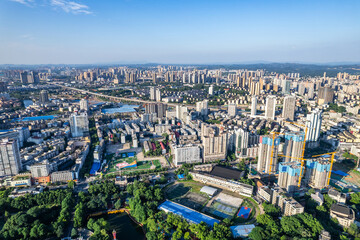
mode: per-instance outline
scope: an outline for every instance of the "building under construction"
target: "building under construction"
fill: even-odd
[[[331,168],[331,165],[330,156],[323,156],[316,158],[312,159],[308,159],[306,162],[306,168],[304,181],[310,186],[317,189],[322,189],[328,187]]]

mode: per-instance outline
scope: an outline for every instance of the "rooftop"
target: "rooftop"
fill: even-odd
[[[238,180],[240,179],[240,175],[241,171],[234,169],[226,167],[220,166],[215,166],[211,172],[210,174],[219,177],[224,178],[230,180]]]

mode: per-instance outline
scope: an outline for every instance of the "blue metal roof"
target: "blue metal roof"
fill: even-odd
[[[202,222],[204,222],[209,225],[213,227],[214,223],[219,223],[220,221],[207,215],[203,214],[199,212],[184,206],[167,200],[158,207],[158,209],[173,213],[182,217],[188,221],[192,223],[198,224]]]

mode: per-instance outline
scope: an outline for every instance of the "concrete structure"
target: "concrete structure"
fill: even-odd
[[[20,157],[19,147],[18,140],[16,139],[3,138],[0,142],[0,177],[5,176],[9,176],[18,174],[22,169],[22,165]]]
[[[284,99],[283,105],[282,116],[285,120],[289,120],[293,121],[294,120],[295,110],[296,97],[294,96],[286,96]]]
[[[50,168],[49,164],[33,164],[35,165],[31,165],[30,168],[31,176],[34,178],[44,177],[49,176],[50,172]]]
[[[271,204],[278,206],[281,210],[284,216],[289,216],[299,214],[304,212],[304,207],[300,204],[293,198],[288,196],[284,193],[284,191],[279,188],[275,188],[273,189],[272,190],[272,197]]]
[[[214,87],[212,84],[209,88],[209,94],[210,96],[214,95]]]
[[[280,138],[277,137],[276,136],[274,140],[271,136],[260,136],[260,143],[258,157],[258,161],[257,168],[258,172],[262,174],[264,173],[271,174],[277,172],[278,162],[277,158],[278,154],[278,147],[280,143]]]
[[[80,110],[87,111],[89,111],[89,105],[88,100],[84,99],[81,99],[80,102]]]
[[[187,145],[181,146],[183,145],[180,145],[176,146],[172,146],[172,152],[174,156],[173,161],[176,167],[183,164],[186,163],[197,163],[202,162],[201,156],[200,149],[199,145]]]
[[[319,87],[318,98],[318,105],[328,104],[333,102],[334,98],[334,90],[329,86]]]
[[[306,165],[306,169],[305,176],[304,180],[308,183],[307,184],[314,188],[318,189],[322,189],[328,187],[328,182],[330,167],[330,158],[324,157],[319,157],[321,158],[312,159],[307,160]]]
[[[346,202],[346,194],[340,192],[334,189],[329,189],[328,194],[328,196],[334,200],[335,200],[339,203],[345,204]]]
[[[257,96],[255,95],[256,96],[252,96],[251,111],[251,116],[256,116],[257,112]]]
[[[282,93],[285,94],[290,94],[291,82],[290,80],[286,80],[284,79],[282,83]]]
[[[45,103],[49,102],[48,91],[46,90],[41,90],[40,93],[40,103]]]
[[[345,205],[339,204],[333,204],[330,209],[330,217],[332,218],[336,218],[339,222],[340,225],[346,228],[347,228],[353,223],[354,223],[355,218],[355,214],[354,210],[349,207]]]
[[[87,136],[89,133],[89,126],[88,117],[86,113],[82,113],[78,114],[74,113],[76,114],[71,115],[69,120],[70,122],[70,126],[72,137],[80,137]]]
[[[66,182],[70,181],[74,179],[74,173],[71,171],[59,171],[51,173],[51,182]]]
[[[298,161],[294,161],[292,162],[285,162],[279,163],[279,168],[278,185],[289,193],[291,194],[297,191],[298,189],[298,184],[300,173],[301,165]]]
[[[312,113],[307,115],[307,120],[306,125],[308,128],[307,136],[306,137],[306,141],[307,141],[309,145],[318,145],[316,144],[319,140],[321,127],[322,121],[322,111],[318,109],[315,109]]]
[[[237,113],[237,107],[235,103],[232,103],[228,104],[228,115],[231,117],[235,117]]]
[[[176,107],[176,118],[178,118],[180,120],[185,122],[187,117],[188,111],[187,107],[186,106],[182,106],[178,105]]]
[[[273,120],[275,119],[276,102],[276,96],[269,95],[268,97],[267,95],[266,101],[265,114],[265,118]]]
[[[305,133],[303,132],[286,132],[285,135],[285,141],[283,149],[284,155],[287,156],[283,158],[285,162],[296,161],[301,162],[301,158],[302,156],[304,143]]]
[[[227,133],[225,132],[221,133],[217,133],[214,131],[202,137],[203,152],[203,156],[204,162],[207,162],[217,160],[221,160],[226,158],[227,150]]]
[[[207,116],[209,111],[208,106],[208,100],[204,99],[206,100],[201,101],[196,103],[196,111],[198,112],[203,116]]]
[[[155,114],[157,118],[162,118],[166,116],[166,113],[167,105],[162,103],[147,103],[149,104],[145,104],[145,113],[148,114]]]
[[[248,147],[249,139],[249,132],[241,128],[236,131],[236,138],[235,149],[235,153],[237,157],[241,157],[246,156],[246,152]]]
[[[228,190],[234,192],[235,192],[243,196],[250,197],[252,196],[253,190],[253,186],[228,179],[210,174],[205,173],[191,172],[190,172],[193,178],[193,180],[203,182],[204,184],[208,184],[219,188]]]
[[[330,233],[324,230],[322,230],[319,237],[319,240],[331,240],[331,237]]]
[[[150,100],[157,101],[157,102],[161,102],[161,93],[159,89],[155,87],[150,87]]]

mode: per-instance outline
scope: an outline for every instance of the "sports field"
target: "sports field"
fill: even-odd
[[[108,159],[108,165],[106,169],[106,173],[110,173],[115,172],[121,170],[115,165],[123,163],[132,164],[137,163],[137,167],[127,167],[122,169],[126,170],[139,170],[156,169],[161,168],[161,164],[159,160],[139,161],[137,159],[135,152],[130,152],[126,153],[114,154],[109,155]]]
[[[192,182],[193,181],[188,181],[190,182],[182,182],[172,186],[166,190],[166,198],[175,202],[183,205],[198,211],[202,209],[206,204],[209,200],[209,197],[205,194],[203,194],[199,192],[202,186]]]
[[[113,157],[111,161],[108,164],[108,168],[106,173],[114,172],[119,170],[116,166],[117,164],[126,162],[126,163],[130,164],[137,160],[137,158],[135,157],[124,157],[126,158]]]
[[[223,202],[218,201],[214,200],[207,212],[211,213],[210,214],[226,219],[224,218],[228,218],[230,219],[234,216],[237,211],[238,207],[237,207],[223,203]]]
[[[187,194],[181,197],[174,200],[176,202],[180,204],[193,209],[199,211],[203,208],[208,201],[209,199],[208,197],[202,194],[190,192],[187,193]]]

